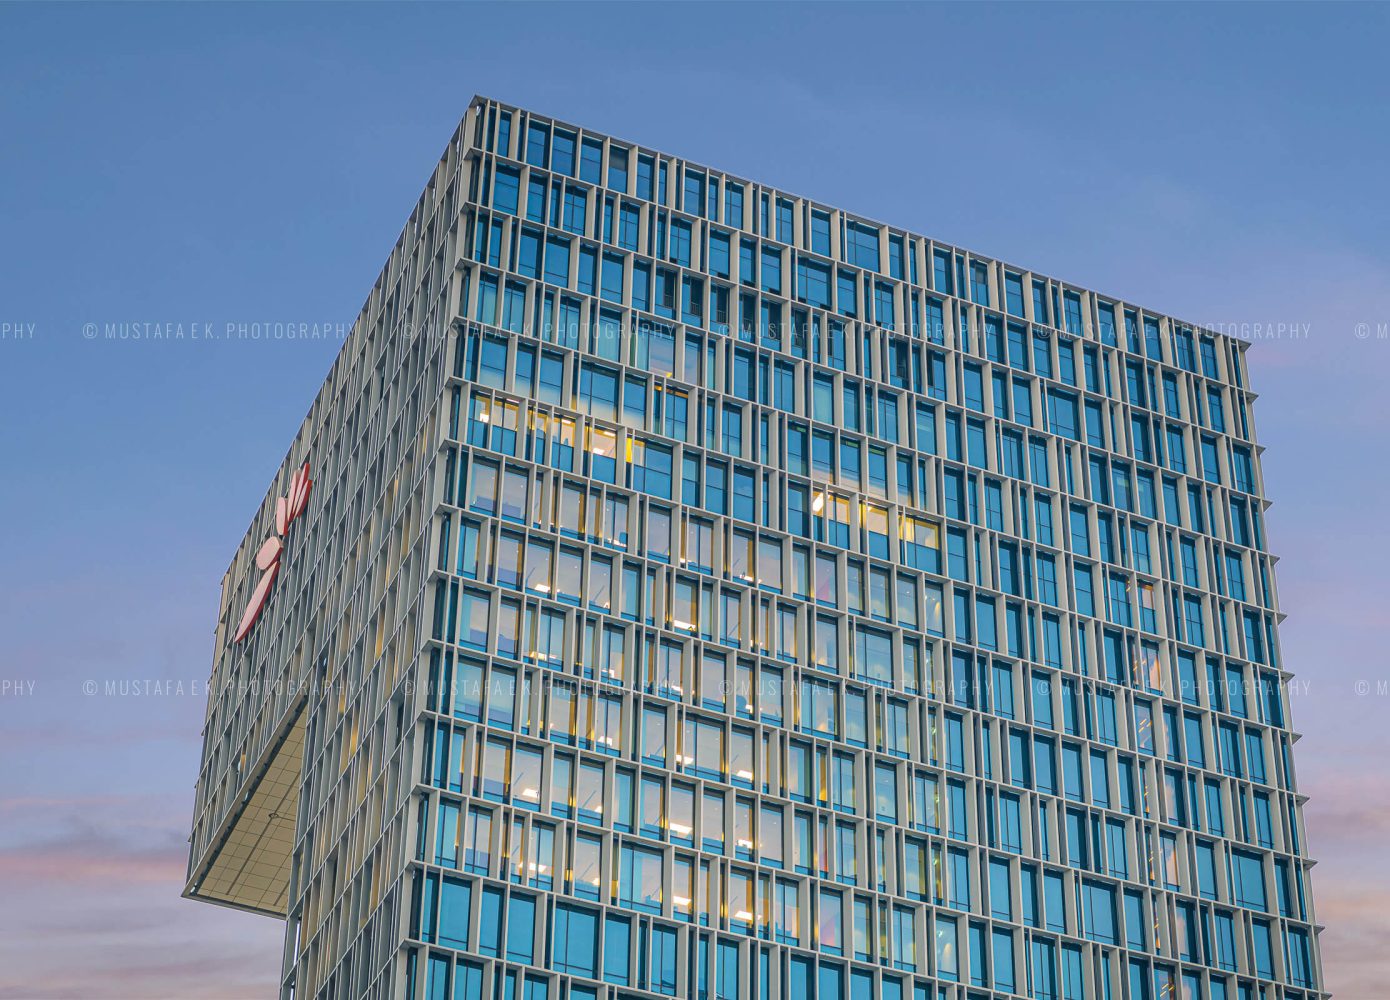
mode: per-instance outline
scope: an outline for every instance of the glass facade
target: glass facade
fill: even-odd
[[[1244,344],[1090,291],[672,157],[477,98],[375,291],[293,455],[330,469],[309,507],[306,549],[247,646],[220,648],[213,686],[270,664],[293,682],[278,703],[211,704],[188,894],[205,897],[219,831],[238,827],[229,791],[260,787],[240,743],[300,729],[303,747],[282,910],[287,922],[284,996],[607,998],[655,996],[1089,1000],[1324,998],[1293,752]]]

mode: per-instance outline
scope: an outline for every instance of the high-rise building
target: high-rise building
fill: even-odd
[[[636,997],[1118,1000],[1323,998],[1261,475],[1244,344],[1139,306],[625,141],[477,97],[441,159],[224,579],[186,894],[284,919],[283,998],[590,1000]]]

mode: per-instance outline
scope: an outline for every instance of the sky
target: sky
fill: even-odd
[[[1386,567],[1390,564],[1385,433],[1390,414],[1389,77],[1384,62],[1388,6],[833,5],[810,6],[0,5],[0,397],[7,426],[0,442],[0,780],[0,998],[268,998],[277,983],[282,932],[275,921],[180,899],[221,577],[332,359],[471,96],[478,92],[688,158],[1256,341],[1249,355],[1279,578],[1297,750],[1327,982],[1341,1000],[1380,998],[1390,974],[1390,873],[1381,848],[1390,838]],[[329,335],[291,339],[251,335],[274,324],[316,324]],[[121,337],[160,324],[182,338]]]

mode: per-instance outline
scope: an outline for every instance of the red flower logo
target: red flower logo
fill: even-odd
[[[255,561],[262,574],[250,598],[231,641],[237,643],[248,634],[256,622],[265,604],[277,574],[284,549],[284,539],[290,524],[304,511],[313,482],[309,477],[309,467],[307,461],[292,477],[288,493],[276,500],[275,519],[275,534],[268,537],[256,554]]]

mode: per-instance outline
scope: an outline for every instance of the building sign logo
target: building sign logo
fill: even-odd
[[[235,643],[241,641],[253,628],[265,604],[278,572],[284,548],[284,539],[290,524],[304,511],[313,482],[309,477],[309,467],[307,461],[291,478],[288,494],[277,498],[275,512],[275,532],[265,541],[256,554],[255,561],[262,574],[250,598],[231,641]]]

